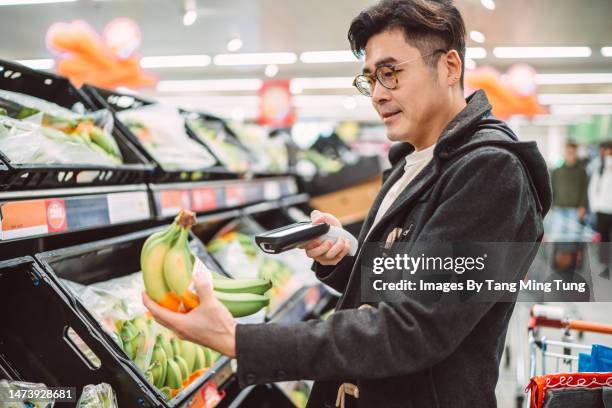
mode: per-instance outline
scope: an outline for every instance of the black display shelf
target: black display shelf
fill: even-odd
[[[12,162],[8,157],[0,152],[0,191],[46,188],[60,188],[82,186],[120,185],[147,182],[154,168],[151,163],[126,136],[119,126],[115,125],[112,134],[120,149],[125,164],[113,166],[78,164],[21,164]],[[0,89],[34,96],[70,109],[77,107],[85,111],[93,111],[95,107],[87,96],[73,86],[66,78],[49,73],[37,71],[16,63],[0,60]]]

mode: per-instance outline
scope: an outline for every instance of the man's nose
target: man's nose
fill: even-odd
[[[388,89],[381,85],[378,81],[374,81],[374,82],[372,86],[372,91],[371,95],[372,101],[375,104],[379,104],[390,99],[390,93]]]

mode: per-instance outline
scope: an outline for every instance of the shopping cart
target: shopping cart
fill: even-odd
[[[612,325],[568,319],[563,308],[537,304],[531,308],[530,317],[528,325],[529,345],[529,373],[531,380],[525,391],[530,393],[529,408],[546,408],[545,398],[548,392],[571,388],[575,389],[596,390],[602,387],[612,387],[612,373],[578,373],[579,352],[591,353],[591,346],[578,343],[582,338],[584,332],[612,334]],[[549,328],[562,330],[561,340],[551,340],[541,334],[540,328]],[[568,400],[563,406],[572,407],[570,400],[575,397],[575,393],[567,396]],[[581,405],[580,407],[590,407],[590,405]],[[556,395],[562,398],[564,395]],[[551,359],[554,363],[550,364]]]

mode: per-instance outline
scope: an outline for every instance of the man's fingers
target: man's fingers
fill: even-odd
[[[173,312],[159,305],[154,301],[145,293],[143,291],[143,302],[144,304],[158,322],[166,327],[171,328],[175,328],[182,317],[182,314]]]
[[[213,294],[212,283],[207,282],[207,280],[199,274],[194,274],[192,278],[197,294],[200,299],[200,302],[205,301],[215,294]]]
[[[340,238],[336,242],[324,256],[326,258],[331,260],[337,257],[342,251],[345,247],[346,243],[344,239]]]
[[[309,241],[301,246],[302,249],[308,250],[313,249],[320,245],[322,243],[318,238],[317,240],[316,238],[310,241]]]
[[[331,244],[329,241],[325,241],[320,245],[312,249],[306,251],[306,255],[311,258],[317,258],[324,254],[331,248]]]

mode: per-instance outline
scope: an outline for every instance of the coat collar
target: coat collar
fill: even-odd
[[[384,197],[393,184],[404,174],[403,160],[406,155],[411,153],[415,150],[410,144],[404,143],[394,146],[389,155],[394,167],[390,175],[382,187],[364,223],[358,240],[362,242],[367,236],[371,235],[400,209],[405,206],[412,200],[418,199],[429,185],[438,177],[439,169],[439,163],[452,157],[454,152],[460,148],[465,142],[465,137],[470,134],[469,130],[486,114],[491,111],[491,106],[483,90],[478,90],[466,99],[467,105],[460,113],[451,120],[442,132],[435,147],[433,160],[427,165],[398,197],[372,230],[370,230],[378,209]]]

